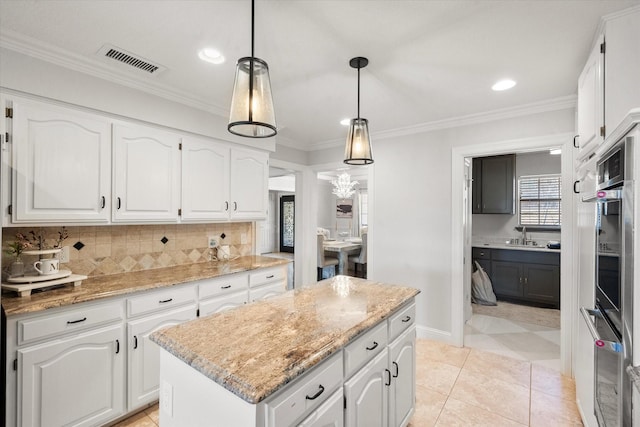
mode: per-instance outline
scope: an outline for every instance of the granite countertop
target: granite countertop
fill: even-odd
[[[22,297],[17,296],[14,292],[2,292],[2,305],[7,316],[41,311],[47,309],[129,294],[150,289],[160,288],[193,281],[210,278],[267,267],[289,264],[289,260],[258,256],[244,256],[233,260],[190,264],[157,269],[153,269],[127,273],[91,277],[82,281],[79,287],[68,286]]]
[[[253,405],[259,402],[346,345],[358,335],[386,318],[420,292],[416,289],[345,276],[337,276],[318,283],[302,287],[267,300],[246,305],[155,332],[150,339],[204,375]]]
[[[502,249],[527,251],[546,252],[559,253],[562,251],[559,249],[552,249],[548,248],[544,245],[535,246],[531,245],[523,246],[525,245],[513,245],[505,243],[473,243],[471,247]]]

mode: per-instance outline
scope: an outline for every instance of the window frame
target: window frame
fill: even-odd
[[[517,207],[518,223],[517,230],[521,230],[524,226],[529,230],[538,230],[543,231],[547,230],[556,231],[561,229],[562,223],[562,177],[561,173],[554,173],[552,174],[547,174],[525,175],[519,176],[517,180]],[[559,224],[557,225],[546,225],[538,223],[539,224],[522,224],[522,213],[521,204],[523,200],[521,197],[521,181],[524,179],[554,178],[558,180],[558,198],[548,198],[524,199],[524,201],[537,202],[539,207],[540,202],[547,201],[558,201],[558,211],[557,209]],[[538,182],[538,190],[539,188],[539,180]]]

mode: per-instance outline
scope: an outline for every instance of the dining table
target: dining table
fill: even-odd
[[[337,272],[340,275],[344,274],[347,270],[348,256],[359,253],[362,246],[361,240],[355,238],[343,241],[335,240],[325,240],[323,244],[325,252],[336,253],[339,261]]]

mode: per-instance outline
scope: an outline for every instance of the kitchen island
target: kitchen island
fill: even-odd
[[[273,298],[155,332],[150,338],[161,347],[160,418],[162,426],[245,426],[332,425],[363,426],[387,425],[400,426],[409,423],[415,403],[415,296],[420,292],[416,289],[343,276],[333,278],[294,290]]]

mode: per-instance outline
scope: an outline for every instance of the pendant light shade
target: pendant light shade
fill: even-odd
[[[240,58],[237,62],[236,72],[228,130],[235,135],[253,138],[263,138],[275,136],[277,131],[270,82],[268,66],[266,62],[254,56],[254,0],[252,0],[251,27],[251,56]]]
[[[350,60],[350,66],[358,70],[357,114],[357,118],[351,120],[346,142],[344,163],[352,165],[367,165],[374,163],[372,154],[370,136],[368,126],[368,120],[360,117],[360,69],[365,67],[368,63],[367,58],[357,57]]]

